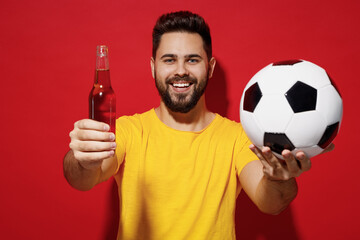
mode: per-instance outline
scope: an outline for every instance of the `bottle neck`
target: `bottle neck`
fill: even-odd
[[[96,69],[99,70],[109,70],[109,66],[108,51],[108,47],[104,45],[99,45],[98,47],[97,45],[96,63]]]
[[[98,53],[96,60],[96,69],[99,70],[109,70],[109,60],[107,55],[99,55]]]
[[[95,85],[99,85],[99,87],[109,87],[111,86],[109,68],[108,48],[108,47],[104,45],[99,45],[101,46],[97,46],[96,65],[95,77],[94,82]]]

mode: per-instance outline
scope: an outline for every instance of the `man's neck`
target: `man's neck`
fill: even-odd
[[[204,96],[199,99],[199,101],[195,107],[187,113],[172,112],[171,110],[167,108],[165,104],[161,100],[160,107],[155,108],[155,112],[160,120],[165,124],[170,127],[177,130],[184,131],[194,131],[192,132],[200,131],[207,127],[215,118],[215,114],[211,112],[206,108]]]

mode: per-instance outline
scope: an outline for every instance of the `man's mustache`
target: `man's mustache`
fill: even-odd
[[[184,81],[189,82],[194,84],[198,82],[196,78],[188,76],[173,76],[175,77],[168,78],[166,81],[167,84],[171,84],[169,83]]]

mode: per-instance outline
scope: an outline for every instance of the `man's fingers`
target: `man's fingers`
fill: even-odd
[[[70,148],[77,151],[86,152],[97,152],[106,151],[115,150],[116,146],[116,143],[114,142],[108,142],[88,141],[83,141],[75,140],[70,143]]]
[[[74,123],[75,128],[84,129],[89,129],[101,131],[108,131],[110,130],[110,126],[108,124],[101,122],[90,119],[83,119],[78,121]]]
[[[306,156],[304,152],[300,151],[294,155],[290,150],[285,150],[281,153],[284,160],[277,158],[271,151],[270,147],[263,147],[262,150],[259,149],[253,145],[250,145],[250,149],[254,152],[262,163],[264,167],[264,174],[269,178],[275,180],[287,180],[294,177],[298,177],[302,172],[307,171],[311,168],[311,163],[310,159]]]
[[[71,140],[69,146],[73,152],[75,159],[79,162],[81,166],[87,169],[93,169],[97,168],[101,165],[103,160],[114,156],[116,147],[115,138],[115,133],[109,132],[110,128],[109,125],[104,123],[89,119],[78,120],[74,125],[74,129],[69,133]]]
[[[266,169],[270,168],[269,162],[265,159],[263,155],[261,150],[255,146],[254,145],[250,145],[250,150],[252,150],[252,151],[258,158],[262,163],[263,165]]]
[[[322,153],[330,152],[330,151],[334,150],[335,146],[332,142],[331,144],[322,151]]]
[[[298,159],[300,166],[302,170],[303,171],[307,171],[311,169],[311,160],[306,156],[304,152],[300,152],[296,153],[296,159]]]
[[[78,130],[71,133],[70,132],[70,137],[84,141],[88,140],[89,141],[113,141],[115,140],[115,136],[114,133],[109,132],[105,132],[94,130]]]
[[[297,152],[295,156],[289,151],[288,150],[284,150],[282,154],[286,163],[289,174],[293,177],[298,177],[302,172],[310,170],[311,166],[311,162],[309,158],[305,155],[305,153],[301,151]]]
[[[74,155],[77,160],[82,161],[101,161],[114,155],[115,151],[113,150],[109,150],[111,151],[93,152],[86,152],[74,151]]]
[[[271,166],[276,167],[281,167],[282,164],[279,161],[276,157],[272,152],[270,148],[266,146],[264,148],[263,146],[262,153],[265,158],[269,163]]]
[[[96,152],[92,152],[90,153],[86,152],[74,151],[74,156],[79,162],[81,166],[87,169],[91,169],[101,165],[103,160],[111,157],[114,156],[115,152],[116,151],[112,150],[110,151]]]
[[[284,150],[282,153],[282,155],[285,161],[287,168],[288,171],[290,176],[295,177],[299,176],[302,171],[301,167],[298,162],[294,155],[288,150]]]

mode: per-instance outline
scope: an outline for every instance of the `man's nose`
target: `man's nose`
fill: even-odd
[[[175,75],[177,75],[181,77],[183,76],[187,76],[188,75],[188,71],[186,65],[184,63],[180,62],[178,62],[176,70]]]

